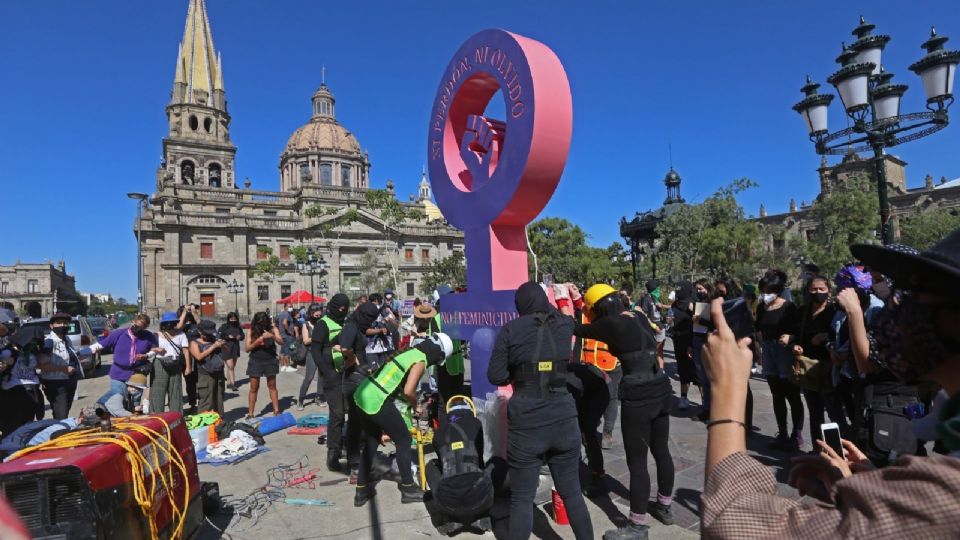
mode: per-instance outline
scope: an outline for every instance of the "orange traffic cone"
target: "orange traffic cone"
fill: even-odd
[[[569,522],[566,510],[562,499],[556,489],[552,489],[552,502],[555,522],[560,525],[569,525]]]

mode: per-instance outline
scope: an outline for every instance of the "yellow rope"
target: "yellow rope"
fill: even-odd
[[[189,477],[183,457],[174,449],[169,425],[162,417],[154,416],[163,423],[165,428],[163,434],[139,423],[128,421],[118,421],[112,425],[118,431],[104,432],[96,428],[73,431],[53,440],[20,450],[11,456],[11,460],[37,451],[53,449],[71,449],[76,447],[100,444],[113,444],[121,447],[127,455],[131,465],[134,497],[148,521],[152,539],[159,538],[153,510],[153,502],[156,491],[158,476],[163,487],[170,505],[176,525],[170,537],[175,540],[182,538],[186,517],[186,507],[189,503],[190,495]],[[183,507],[178,507],[172,489],[174,483],[173,466],[168,466],[164,472],[160,465],[160,452],[164,452],[168,462],[177,467],[182,475],[184,487]],[[131,436],[123,432],[125,430],[141,433],[150,441],[155,449],[152,455],[152,463],[144,456],[141,448]],[[146,471],[150,470],[152,465],[154,472],[148,484]]]

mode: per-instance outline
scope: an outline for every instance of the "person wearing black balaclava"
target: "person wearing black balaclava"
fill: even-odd
[[[646,540],[648,536],[647,513],[668,525],[673,524],[671,508],[674,479],[674,467],[669,448],[669,426],[672,391],[669,379],[657,360],[655,333],[649,320],[636,312],[627,310],[619,296],[609,285],[597,284],[587,290],[584,296],[584,308],[592,313],[592,322],[585,325],[575,321],[575,336],[600,340],[607,343],[611,353],[619,359],[623,368],[623,378],[619,387],[619,398],[621,402],[621,426],[627,463],[630,474],[630,505],[629,522],[623,527],[605,532],[603,536],[604,540]],[[648,450],[656,462],[658,491],[657,498],[652,504],[649,500],[650,488],[650,477],[647,467]],[[577,296],[577,291],[571,290],[571,297]]]
[[[512,385],[514,392],[508,404],[508,446],[507,457],[511,488],[510,539],[528,539],[533,528],[533,503],[539,480],[539,469],[544,464],[549,465],[554,484],[566,508],[571,527],[577,540],[593,539],[592,523],[580,488],[579,473],[581,437],[574,400],[567,389],[567,367],[571,353],[573,321],[551,306],[544,291],[536,282],[526,282],[517,289],[514,304],[520,316],[503,327],[496,339],[487,372],[488,381],[495,386]]]
[[[326,463],[330,470],[337,471],[341,469],[340,458],[345,420],[345,405],[343,393],[343,376],[344,370],[343,353],[332,351],[342,330],[349,311],[349,299],[344,293],[336,293],[326,305],[326,312],[321,318],[319,310],[313,310],[309,314],[314,323],[310,346],[312,356],[315,360],[320,373],[324,394],[328,400],[329,412],[326,441],[328,451]]]
[[[350,483],[356,485],[359,473],[360,445],[363,434],[363,425],[353,395],[359,383],[365,380],[365,374],[375,370],[380,366],[371,365],[365,353],[368,340],[365,334],[373,325],[380,313],[380,307],[371,302],[365,302],[359,306],[346,321],[336,340],[333,351],[342,353],[344,362],[342,392],[346,405],[347,413],[346,440],[345,444],[350,473]],[[339,457],[336,462],[339,466]]]
[[[684,280],[679,282],[676,291],[676,297],[672,307],[674,319],[672,338],[678,376],[681,384],[681,394],[679,408],[684,410],[690,406],[687,397],[690,384],[696,382],[696,371],[692,356],[693,323],[694,305],[696,300],[694,286],[690,281]]]
[[[450,397],[464,393],[464,362],[462,346],[459,342],[455,340],[455,353],[444,365],[435,367],[434,372],[441,403],[446,403]],[[431,333],[443,331],[442,320],[439,312],[442,310],[441,304],[443,296],[454,292],[448,285],[439,285],[434,292],[434,307],[439,311],[431,322]],[[446,424],[446,412],[442,406],[439,410],[439,424],[442,426]]]

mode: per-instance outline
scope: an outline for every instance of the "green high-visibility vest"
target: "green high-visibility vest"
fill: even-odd
[[[460,341],[453,339],[453,352],[449,358],[448,357],[444,363],[443,368],[451,375],[459,375],[464,373],[464,360]],[[442,322],[440,312],[434,318],[438,332],[442,332]]]
[[[412,348],[395,356],[385,364],[374,374],[369,374],[359,385],[354,394],[355,402],[361,410],[370,415],[378,413],[388,398],[390,398],[400,385],[413,365],[417,363],[427,363],[426,354],[416,348]]]
[[[337,337],[343,328],[335,321],[327,316],[323,316],[321,319],[328,328],[329,338],[330,345],[334,344]],[[331,351],[332,354],[333,364],[337,373],[342,372],[343,368],[343,354],[338,351]]]

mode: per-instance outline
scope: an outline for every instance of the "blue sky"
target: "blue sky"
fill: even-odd
[[[320,82],[321,64],[336,96],[338,117],[370,153],[375,188],[393,178],[402,197],[414,192],[425,157],[425,136],[431,102],[448,57],[472,32],[497,26],[543,41],[557,52],[571,80],[574,104],[574,140],[563,180],[543,215],[563,216],[583,226],[597,246],[618,240],[618,218],[661,205],[665,195],[662,179],[669,166],[668,144],[672,144],[674,167],[683,177],[682,195],[697,202],[737,177],[750,177],[761,185],[740,198],[748,213],[756,214],[762,201],[771,213],[786,211],[791,196],[808,201],[817,195],[816,157],[799,117],[792,109],[806,73],[822,83],[838,66],[833,62],[861,14],[893,38],[885,52],[884,65],[909,87],[903,110],[923,109],[921,83],[906,67],[919,58],[931,24],[954,39],[947,48],[960,48],[960,13],[954,2],[787,2],[489,1],[341,2],[206,0],[216,48],[221,51],[239,178],[251,177],[254,189],[279,189],[278,158],[290,133],[309,118],[310,96]],[[135,209],[126,192],[153,190],[166,125],[164,107],[169,97],[188,0],[37,1],[0,3],[0,184],[6,228],[0,247],[0,263],[65,258],[82,291],[109,291],[135,300],[135,243],[131,231]],[[960,126],[951,126],[935,136],[892,150],[908,162],[908,185],[921,185],[924,175],[960,177]],[[837,99],[831,110],[832,128],[845,127]]]

